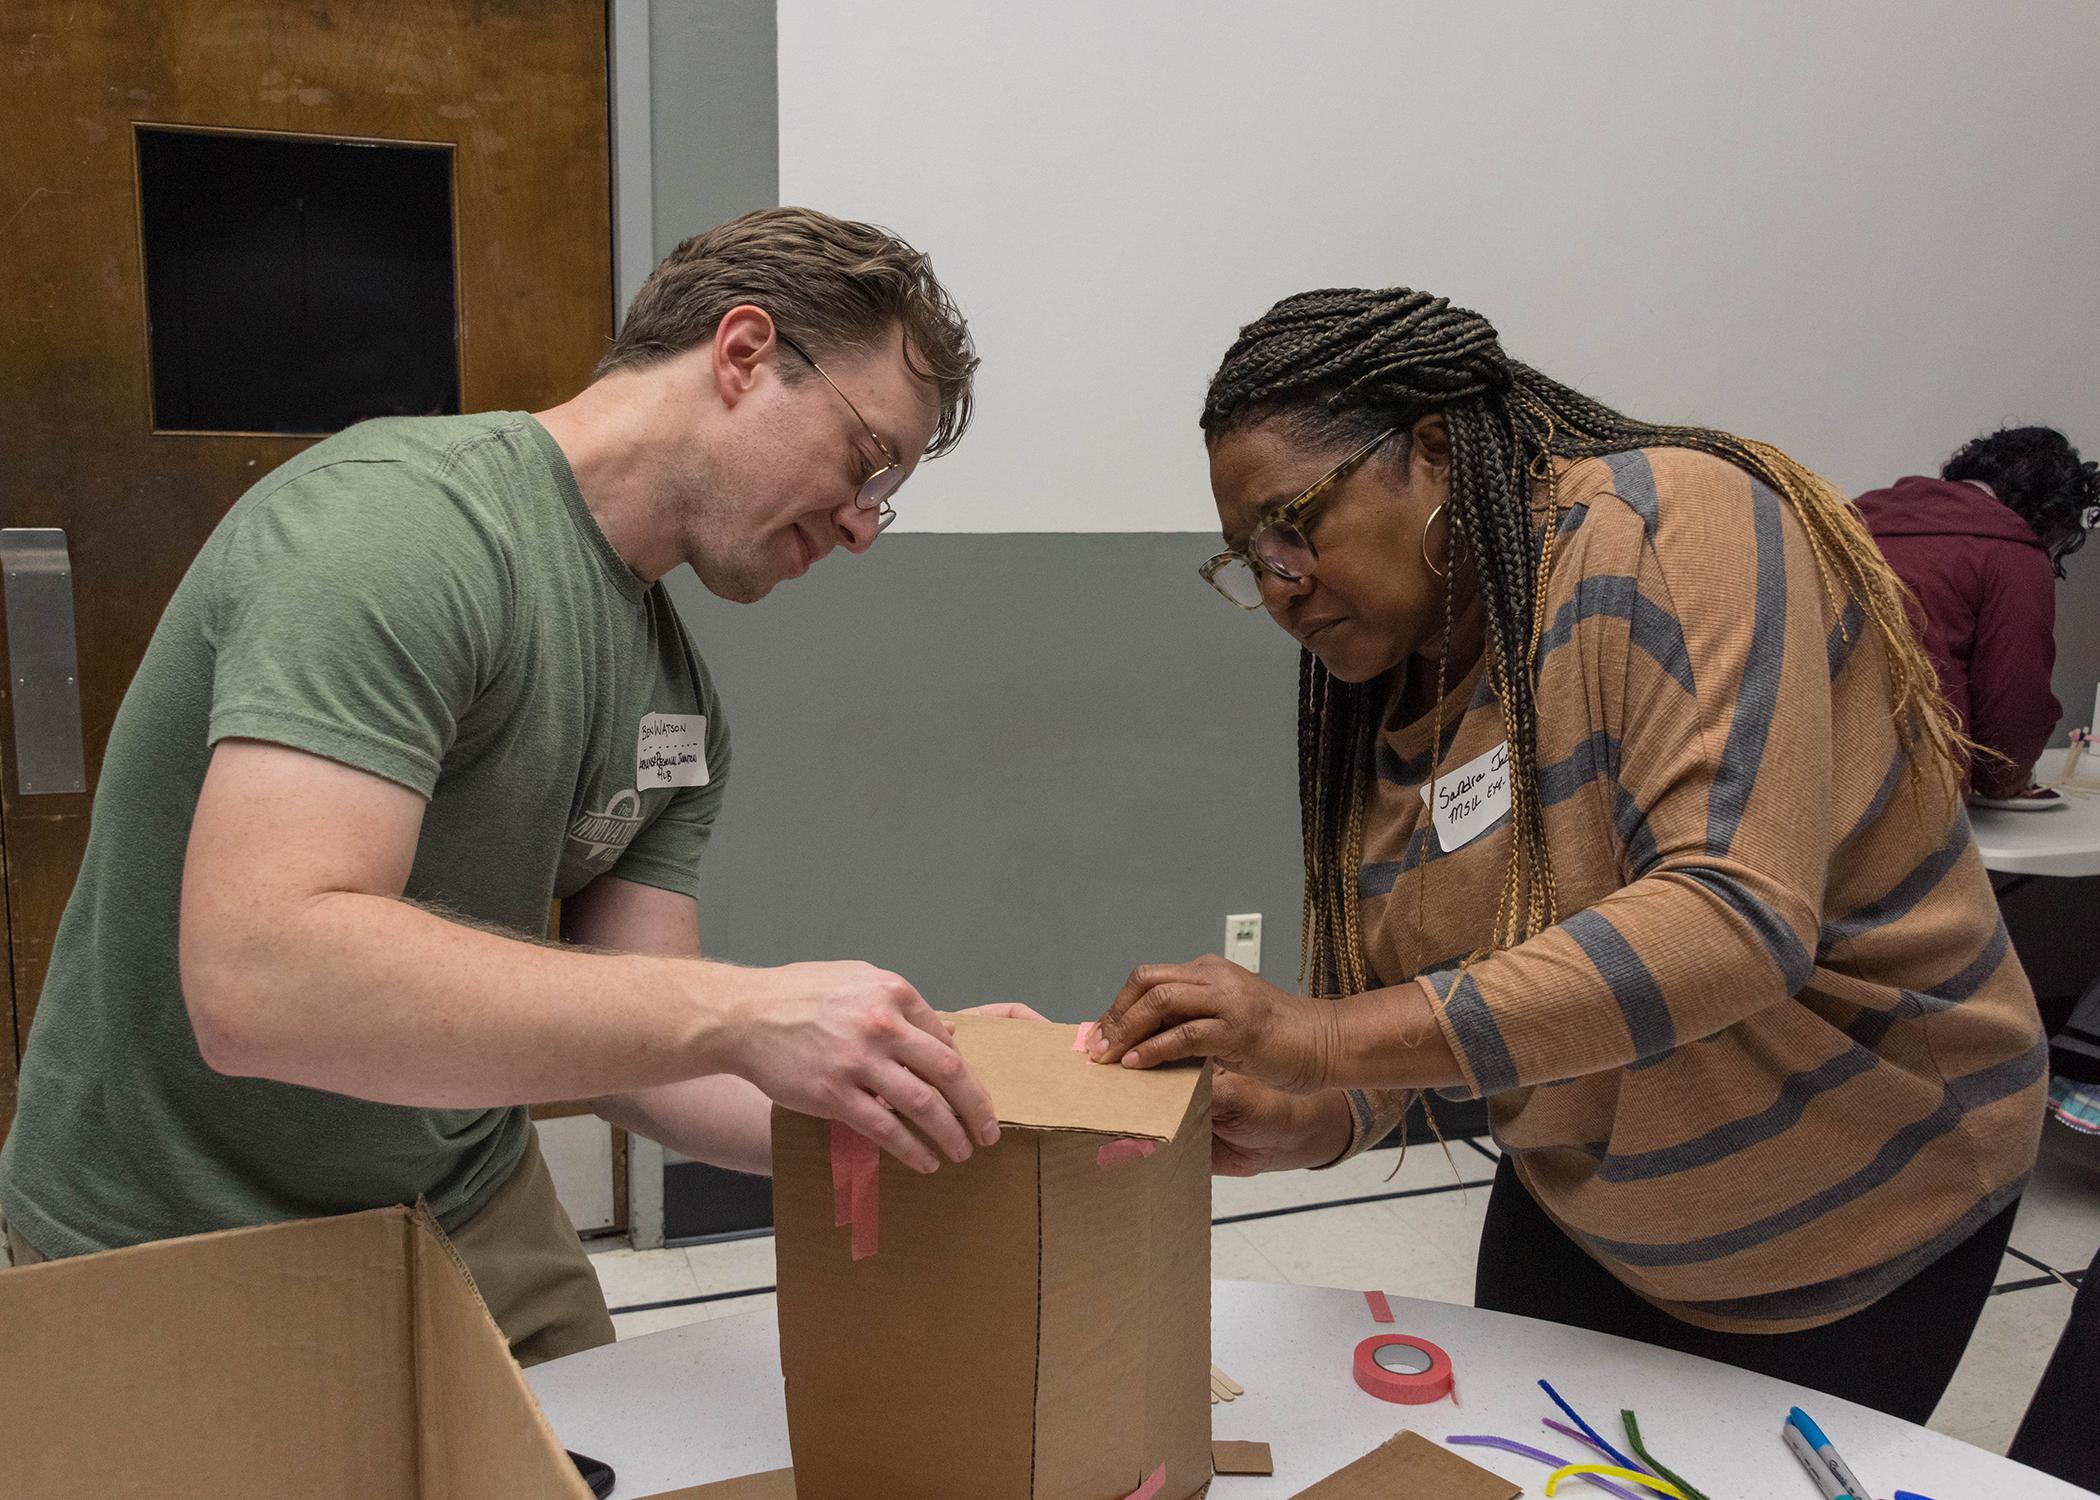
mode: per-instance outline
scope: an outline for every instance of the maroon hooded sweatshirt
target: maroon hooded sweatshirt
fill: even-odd
[[[2045,547],[2025,520],[1977,484],[1912,475],[1858,498],[1858,509],[1893,569],[1916,595],[1923,609],[1922,636],[1945,693],[1974,741],[2003,753],[2010,765],[1983,759],[1972,770],[1975,795],[2009,796],[2024,787],[2062,712],[2050,688],[2054,654],[2054,571]]]

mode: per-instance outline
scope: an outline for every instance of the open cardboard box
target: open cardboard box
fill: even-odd
[[[589,1500],[589,1493],[550,1430],[455,1252],[426,1212],[392,1207],[330,1219],[233,1230],[0,1272],[0,1495],[28,1500],[102,1500],[120,1494],[162,1500]]]
[[[1115,1500],[1139,1492],[1175,1500],[1200,1494],[1210,1479],[1210,1080],[1207,1065],[1137,1071],[1091,1064],[1068,1025],[961,1015],[951,1018],[959,1050],[989,1093],[1004,1131],[999,1145],[922,1177],[823,1120],[774,1111],[775,1208],[779,1326],[798,1500]]]

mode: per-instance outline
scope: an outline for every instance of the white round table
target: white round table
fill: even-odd
[[[1989,870],[2010,875],[2073,877],[2100,875],[2100,795],[2065,796],[2060,804],[2038,811],[2013,811],[1972,806],[1969,814],[1983,863]]]
[[[2071,1500],[2089,1493],[1954,1439],[1850,1403],[1712,1362],[1605,1335],[1473,1308],[1393,1297],[1393,1326],[1375,1324],[1360,1292],[1226,1280],[1213,1285],[1213,1358],[1247,1393],[1211,1408],[1214,1437],[1265,1441],[1273,1447],[1274,1477],[1219,1477],[1211,1500],[1269,1500],[1292,1495],[1408,1427],[1434,1439],[1465,1433],[1497,1434],[1585,1463],[1590,1452],[1540,1424],[1559,1414],[1535,1382],[1543,1376],[1612,1443],[1624,1448],[1619,1411],[1632,1408],[1651,1452],[1715,1500],[1821,1500],[1779,1433],[1790,1405],[1804,1406],[1879,1500],[1905,1488],[1937,1500]],[[790,1461],[774,1316],[758,1311],[645,1336],[541,1365],[526,1373],[555,1433],[567,1447],[611,1463],[619,1475],[614,1500],[635,1500],[679,1487],[787,1466]],[[1379,1331],[1416,1333],[1444,1347],[1454,1363],[1459,1405],[1397,1406],[1365,1394],[1353,1382],[1350,1359],[1357,1342]],[[1550,1470],[1540,1463],[1492,1448],[1453,1450],[1538,1495]],[[1604,1492],[1572,1479],[1557,1490],[1557,1500],[1600,1500]]]

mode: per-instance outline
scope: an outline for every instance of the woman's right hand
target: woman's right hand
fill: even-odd
[[[1341,1089],[1307,1094],[1287,1093],[1243,1075],[1220,1068],[1213,1073],[1212,1137],[1212,1170],[1215,1175],[1250,1176],[1266,1172],[1323,1166],[1335,1161],[1348,1147],[1352,1133],[1349,1104]]]

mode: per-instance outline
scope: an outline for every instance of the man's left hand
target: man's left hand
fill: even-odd
[[[1293,1093],[1328,1087],[1340,1042],[1339,1016],[1334,1001],[1293,995],[1220,957],[1206,956],[1185,964],[1144,966],[1134,971],[1091,1034],[1088,1053],[1095,1062],[1142,1068],[1188,1057],[1210,1057],[1232,1070]]]

